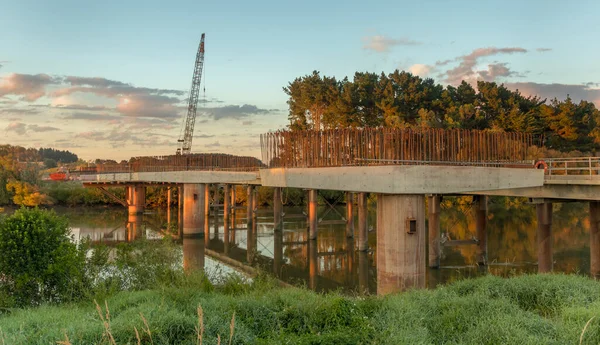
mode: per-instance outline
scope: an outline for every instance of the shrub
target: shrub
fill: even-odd
[[[69,233],[68,223],[66,219],[58,216],[52,211],[22,208],[10,216],[0,220],[0,279],[0,294],[9,294],[16,306],[36,305],[42,302],[59,302],[71,300],[79,296],[84,284],[85,253],[72,242]]]

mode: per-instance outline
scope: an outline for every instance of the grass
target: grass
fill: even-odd
[[[280,288],[267,277],[259,277],[243,288],[196,288],[192,285],[164,286],[150,290],[120,292],[102,301],[14,310],[9,314],[0,317],[0,344],[195,344],[377,344],[600,344],[600,283],[586,277],[556,274],[523,276],[506,279],[491,276],[465,280],[433,290],[414,291],[383,297],[350,297],[333,293],[323,295],[299,288]]]

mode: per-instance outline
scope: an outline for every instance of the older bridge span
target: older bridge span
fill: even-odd
[[[377,269],[378,293],[383,294],[408,288],[425,286],[426,267],[439,267],[440,253],[440,201],[446,195],[471,195],[476,206],[478,262],[484,266],[487,261],[487,196],[527,197],[537,208],[538,271],[552,272],[552,204],[556,202],[590,202],[590,237],[591,275],[600,278],[600,157],[553,159],[534,157],[540,145],[531,134],[457,130],[361,129],[269,133],[261,136],[262,159],[219,154],[207,154],[132,158],[128,164],[99,167],[98,174],[83,183],[89,187],[95,187],[114,197],[105,187],[127,187],[126,200],[119,201],[129,208],[130,222],[136,225],[145,206],[145,186],[167,185],[169,201],[173,188],[178,188],[180,216],[183,220],[182,236],[201,236],[208,232],[209,201],[211,185],[223,188],[225,225],[233,207],[232,185],[246,185],[249,230],[254,228],[256,204],[255,186],[274,187],[274,230],[280,232],[283,218],[281,198],[283,188],[301,188],[308,191],[308,209],[307,216],[309,240],[318,238],[317,190],[333,190],[346,192],[347,207],[346,236],[358,236],[357,251],[368,251],[366,213],[368,192],[377,194]],[[357,225],[353,221],[354,205],[358,214]]]

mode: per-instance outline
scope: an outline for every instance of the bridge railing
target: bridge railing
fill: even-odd
[[[264,166],[261,161],[254,157],[223,154],[190,154],[188,155],[151,156],[137,157],[132,158],[128,163],[120,164],[101,164],[97,166],[97,173],[123,173],[146,172],[194,171],[255,171]]]
[[[538,168],[544,168],[546,175],[552,176],[569,175],[590,176],[595,175],[599,175],[600,169],[600,157],[571,157],[569,158],[542,158],[538,164]]]
[[[506,132],[497,132],[470,130],[367,128],[346,128],[320,131],[278,131],[261,135],[262,160],[270,167],[323,167],[365,165],[443,164],[460,165],[484,165],[488,166],[525,165],[530,167],[534,164],[527,160],[528,149],[536,144],[534,136],[528,133]]]

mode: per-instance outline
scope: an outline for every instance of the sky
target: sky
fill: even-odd
[[[0,143],[30,147],[52,147],[77,153],[81,159],[127,159],[134,156],[175,154],[185,117],[196,52],[202,33],[206,33],[205,64],[192,152],[217,152],[260,157],[259,134],[285,128],[288,123],[287,97],[282,89],[296,78],[316,71],[341,79],[358,71],[392,73],[395,69],[406,70],[445,85],[457,85],[462,79],[474,84],[478,80],[496,81],[527,95],[564,99],[568,95],[576,101],[584,99],[600,104],[600,46],[596,43],[600,33],[597,15],[600,11],[600,1],[494,1],[399,1],[312,1],[154,1],[148,0],[92,1],[0,0]]]

